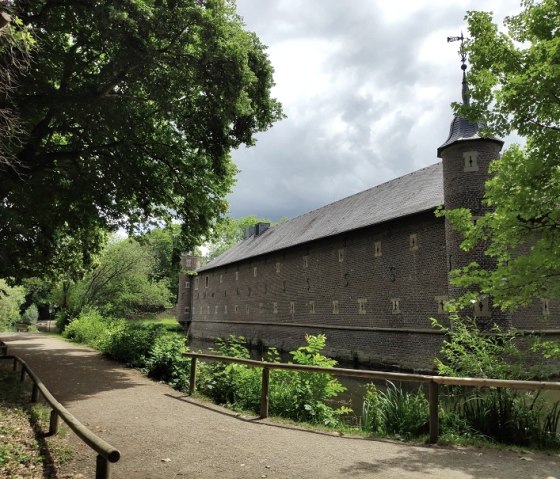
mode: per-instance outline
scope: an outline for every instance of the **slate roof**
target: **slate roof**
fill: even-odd
[[[442,166],[440,162],[327,205],[270,228],[259,236],[252,236],[242,241],[198,270],[201,271],[208,270],[264,254],[280,250],[319,239],[336,235],[413,214],[433,209],[443,204],[443,189]]]

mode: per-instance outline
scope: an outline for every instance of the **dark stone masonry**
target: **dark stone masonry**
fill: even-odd
[[[430,318],[446,321],[443,305],[448,298],[459,296],[462,292],[449,284],[449,270],[476,261],[487,266],[493,265],[481,250],[465,253],[459,249],[460,238],[444,220],[435,216],[433,211],[440,205],[450,208],[467,207],[476,215],[484,214],[482,199],[490,162],[498,157],[503,142],[494,138],[480,138],[478,126],[456,116],[452,121],[449,138],[436,152],[443,161],[313,211],[270,228],[263,223],[250,230],[243,241],[203,267],[199,267],[199,258],[187,255],[183,256],[178,305],[178,318],[194,340],[207,341],[241,334],[254,346],[273,346],[288,352],[303,343],[306,334],[326,333],[329,354],[341,360],[372,366],[418,370],[431,368],[444,336],[431,327]],[[513,316],[495,310],[487,297],[481,297],[471,312],[479,321],[541,332],[555,336],[560,334],[557,305],[544,300]]]

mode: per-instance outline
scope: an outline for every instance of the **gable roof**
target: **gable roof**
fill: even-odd
[[[442,166],[440,162],[345,198],[279,224],[267,230],[259,236],[254,235],[242,241],[205,265],[199,271],[208,270],[257,256],[291,247],[319,239],[336,235],[413,214],[433,209],[443,204],[443,189]]]

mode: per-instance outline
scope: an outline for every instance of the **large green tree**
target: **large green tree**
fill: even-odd
[[[493,178],[487,183],[485,201],[493,209],[475,222],[468,210],[456,210],[445,214],[465,235],[464,248],[469,249],[480,243],[485,245],[486,253],[497,259],[497,269],[488,272],[475,265],[461,271],[456,280],[457,284],[467,287],[477,286],[482,292],[492,294],[495,304],[507,309],[514,309],[527,305],[537,298],[560,298],[560,46],[560,2],[553,0],[534,1],[524,0],[522,13],[505,19],[505,31],[500,31],[489,13],[469,12],[467,18],[471,39],[466,46],[472,68],[468,77],[473,101],[470,107],[456,105],[459,114],[486,125],[489,133],[502,137],[514,131],[526,139],[524,147],[514,145],[504,152],[502,158],[492,164]]]
[[[127,0],[116,2],[109,0],[13,0],[13,9],[36,39],[33,65],[14,93],[14,104],[25,127],[23,142],[13,152],[18,162],[0,167],[0,277],[33,275],[56,267],[67,270],[66,259],[72,253],[71,266],[89,261],[102,244],[101,230],[122,227],[133,233],[147,223],[181,221],[184,250],[193,247],[227,209],[225,196],[231,187],[236,170],[228,152],[241,144],[253,145],[255,133],[266,129],[282,116],[280,104],[270,96],[273,70],[263,47],[255,34],[245,31],[232,0]]]

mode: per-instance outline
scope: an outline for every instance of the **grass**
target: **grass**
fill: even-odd
[[[60,428],[57,436],[47,438],[44,432],[48,430],[50,410],[42,404],[29,404],[30,390],[28,382],[21,384],[17,375],[0,363],[0,478],[27,477],[57,477],[57,468],[73,459],[74,453],[67,443],[66,428]]]
[[[168,331],[177,332],[182,332],[183,330],[181,325],[177,321],[175,317],[165,317],[163,318],[158,318],[144,319],[137,321],[140,323],[146,325],[159,324],[164,326]]]

